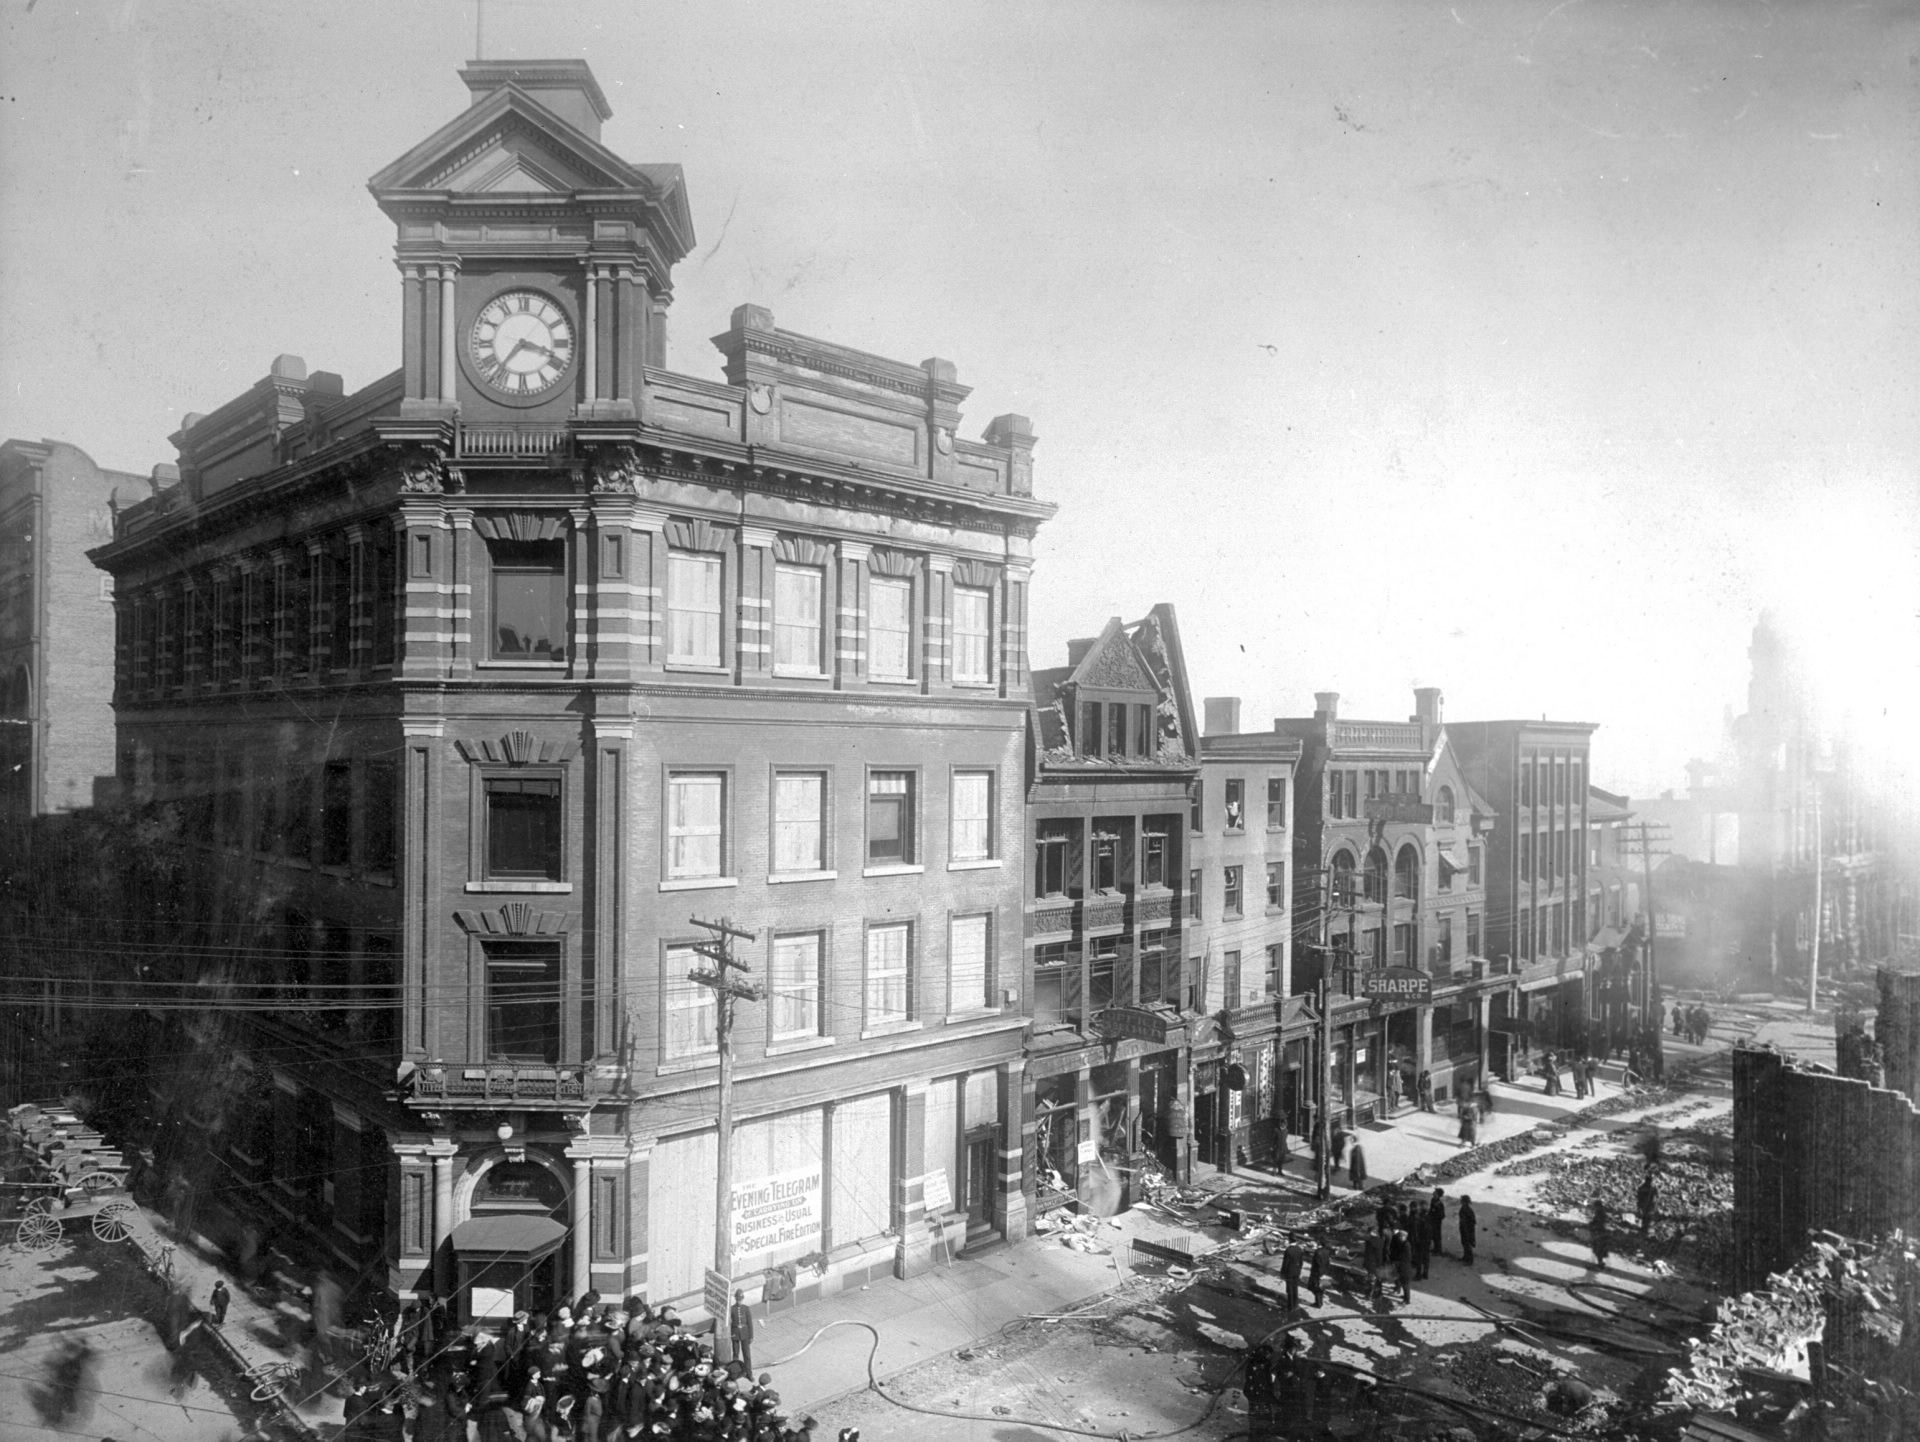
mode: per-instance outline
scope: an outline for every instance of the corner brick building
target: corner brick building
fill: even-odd
[[[195,947],[177,972],[216,1004],[154,1036],[156,1052],[223,1053],[182,1080],[171,1159],[265,1201],[365,1281],[452,1295],[463,1319],[549,1305],[587,1290],[696,1301],[713,1254],[717,1060],[713,995],[689,981],[700,917],[756,933],[739,953],[770,997],[736,1010],[735,1274],[752,1299],[798,1296],[922,1268],[935,1245],[926,1194],[950,1238],[1025,1230],[1021,1152],[1026,621],[1032,535],[1054,508],[1031,495],[1032,429],[1013,414],[962,440],[963,387],[949,361],[904,364],[780,329],[762,307],[735,310],[717,381],[662,370],[673,268],[694,242],[679,168],[628,164],[599,143],[607,102],[581,61],[476,61],[462,71],[473,105],[370,182],[396,229],[403,320],[399,369],[356,392],[286,356],[252,388],[179,431],[181,483],[126,513],[96,557],[117,585],[119,768],[127,786],[185,812]]]

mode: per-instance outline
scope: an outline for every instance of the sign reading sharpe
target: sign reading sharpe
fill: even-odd
[[[1164,1046],[1179,1044],[1184,1038],[1184,1023],[1178,1015],[1147,1008],[1127,1006],[1112,1006],[1095,1013],[1094,1019],[1098,1035],[1107,1040],[1133,1039]]]
[[[1425,826],[1434,825],[1434,807],[1428,803],[1421,803],[1413,794],[1395,794],[1373,798],[1364,803],[1366,820],[1388,823],[1410,823]]]
[[[1358,975],[1358,995],[1377,1001],[1431,1002],[1432,978],[1430,974],[1414,968],[1404,967],[1389,967],[1379,970],[1362,971]]]

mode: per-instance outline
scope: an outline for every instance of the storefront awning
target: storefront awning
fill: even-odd
[[[566,1226],[549,1217],[528,1213],[504,1213],[468,1219],[454,1228],[450,1240],[454,1252],[464,1257],[487,1257],[519,1262],[537,1261],[558,1249],[567,1236]]]

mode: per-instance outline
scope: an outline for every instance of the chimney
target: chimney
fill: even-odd
[[[1240,718],[1240,697],[1210,697],[1204,699],[1204,736],[1224,736],[1238,734]]]
[[[1436,727],[1441,724],[1443,695],[1441,689],[1436,687],[1423,687],[1414,689],[1415,712],[1411,720]]]
[[[596,142],[600,139],[601,123],[611,115],[611,108],[585,60],[568,59],[470,60],[460,72],[476,106],[506,84],[514,84],[537,103]]]
[[[1339,693],[1332,691],[1314,692],[1315,706],[1314,719],[1330,721],[1336,720],[1339,697]]]

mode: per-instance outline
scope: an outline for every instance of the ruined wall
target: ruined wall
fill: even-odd
[[[1920,973],[1897,971],[1884,967],[1877,970],[1879,1004],[1875,1025],[1875,1038],[1879,1045],[1887,1088],[1902,1092],[1910,1099],[1920,1099],[1920,993]]]
[[[1797,1262],[1811,1230],[1825,1229],[1858,1238],[1874,1239],[1895,1228],[1920,1232],[1920,1114],[1904,1094],[1824,1072],[1802,1069],[1777,1052],[1742,1047],[1733,1056],[1736,1286],[1743,1290],[1762,1286],[1768,1276]]]

